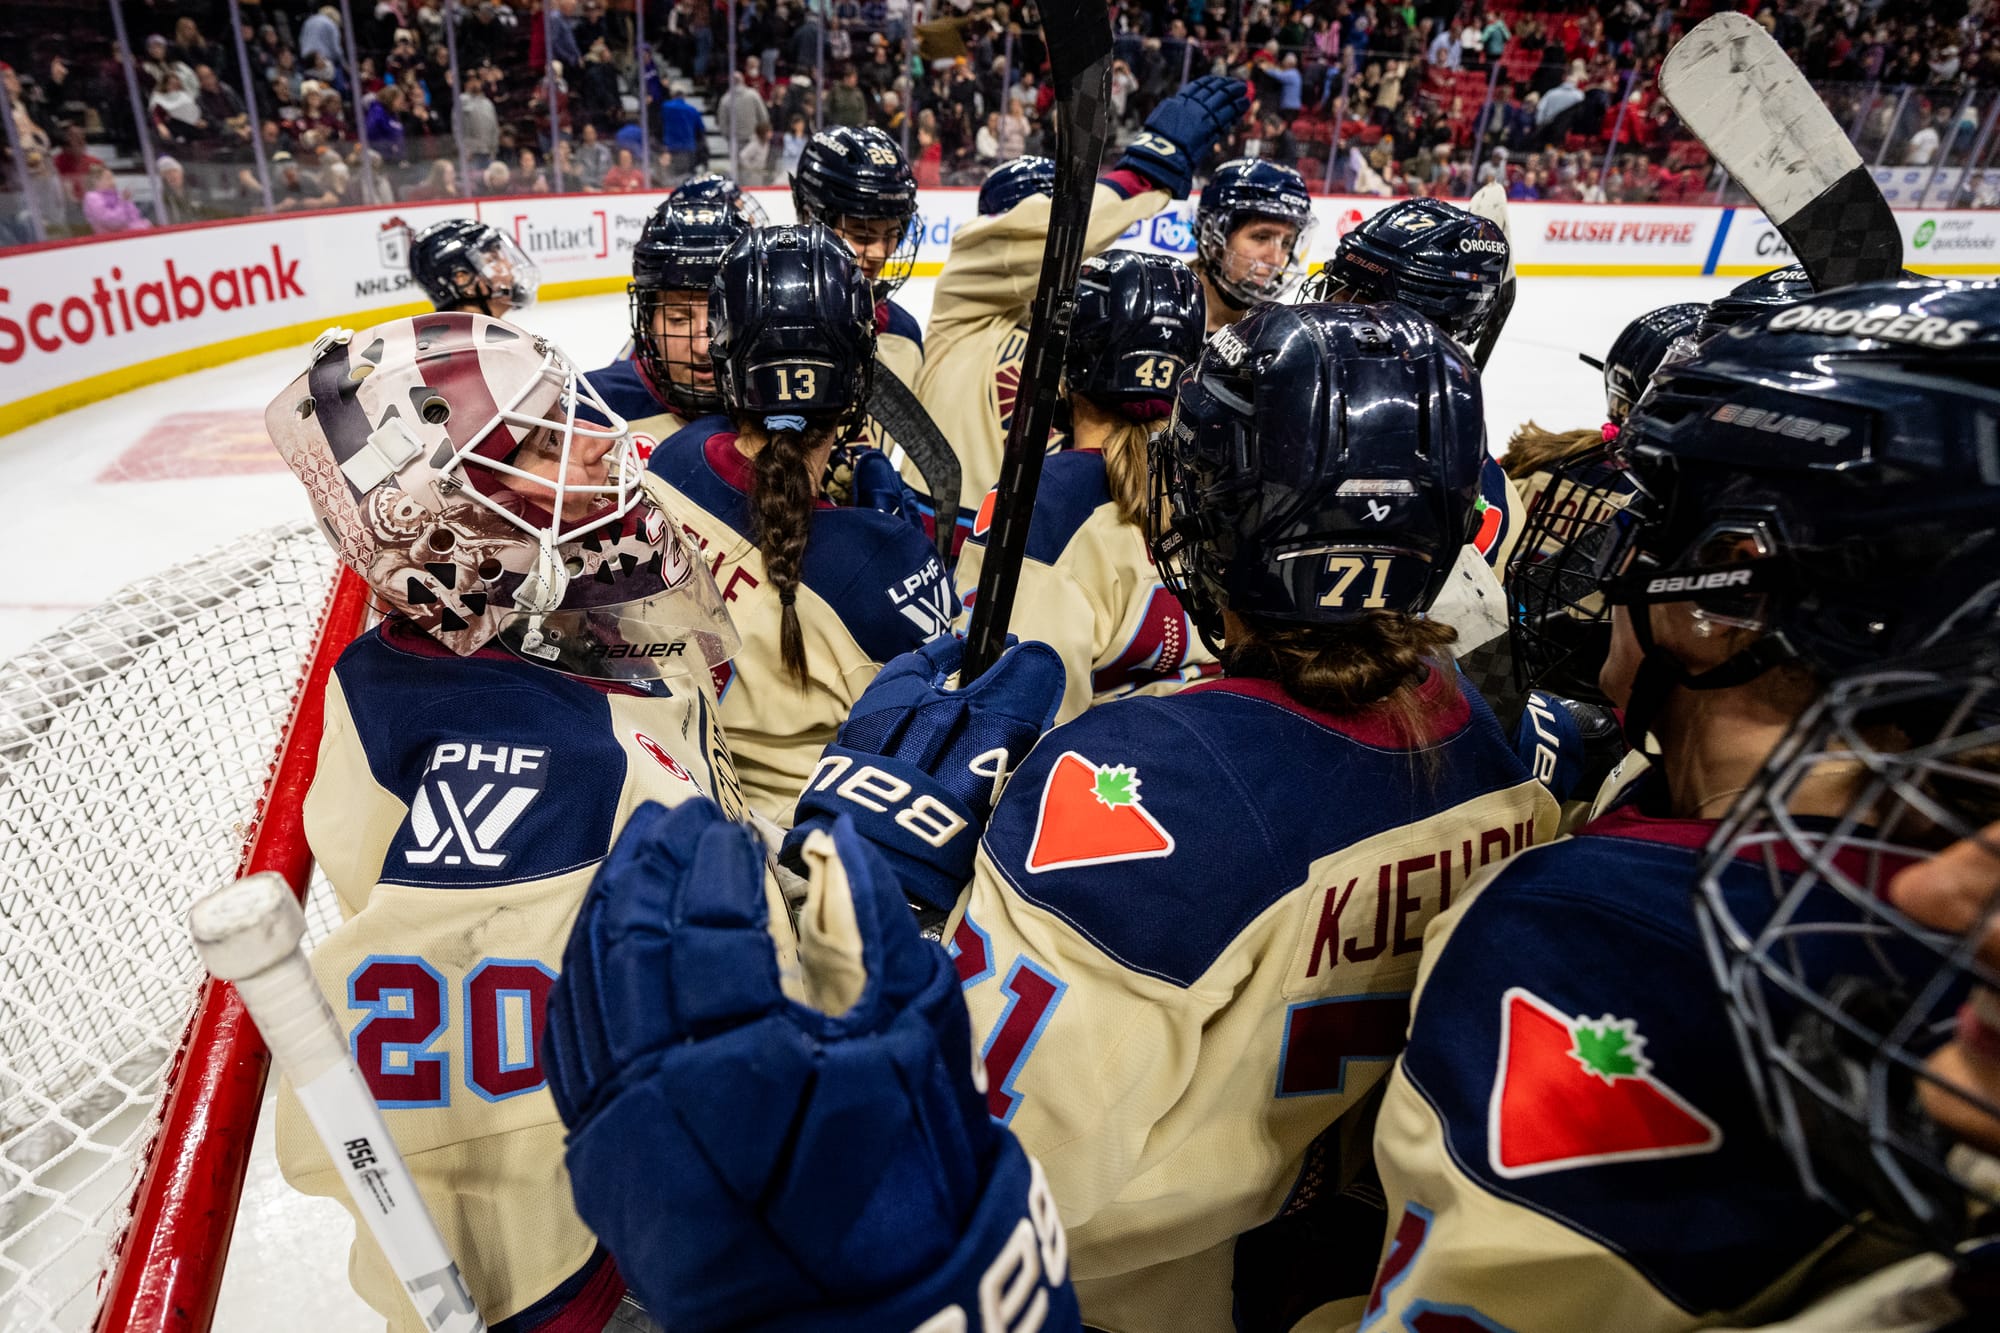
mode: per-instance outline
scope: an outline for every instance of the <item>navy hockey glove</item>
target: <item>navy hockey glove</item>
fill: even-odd
[[[905,483],[895,467],[881,450],[873,448],[856,448],[852,462],[852,493],[854,507],[869,508],[901,517],[923,535],[927,544],[931,539],[925,529],[914,491]]]
[[[1247,113],[1250,102],[1247,84],[1242,80],[1219,75],[1207,75],[1192,80],[1176,94],[1161,101],[1147,119],[1142,133],[1128,146],[1117,166],[1137,172],[1181,200],[1189,196],[1193,178],[1221,141]]]
[[[1515,732],[1515,749],[1532,774],[1559,802],[1590,798],[1626,752],[1619,720],[1610,709],[1557,696],[1542,690],[1530,690]]]
[[[1051,1330],[1079,1328],[1062,1230],[1041,1171],[988,1114],[966,1010],[950,956],[921,938],[887,871],[847,820],[837,821],[803,850],[808,875],[795,967],[781,967],[770,924],[761,843],[707,800],[691,800],[669,810],[651,802],[636,810],[586,895],[547,1005],[546,1072],[568,1135],[566,1158],[577,1208],[653,1316],[677,1333],[759,1329],[767,1333],[863,1333],[916,1327],[1014,1329],[1039,1305]]]
[[[779,859],[790,866],[808,832],[845,813],[885,858],[912,902],[947,913],[971,878],[976,846],[1006,777],[1052,723],[1064,693],[1065,675],[1059,655],[1045,643],[1013,643],[990,670],[964,690],[946,688],[948,679],[959,667],[964,643],[947,635],[890,662],[862,695],[821,758],[796,807],[794,825]]]

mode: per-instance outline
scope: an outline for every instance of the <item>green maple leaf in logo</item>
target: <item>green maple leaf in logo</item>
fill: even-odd
[[[1097,800],[1108,807],[1113,807],[1137,804],[1140,781],[1135,769],[1129,766],[1114,765],[1099,767],[1094,782],[1093,793]]]
[[[1636,1077],[1648,1072],[1652,1063],[1641,1053],[1645,1039],[1637,1034],[1635,1022],[1605,1015],[1596,1021],[1578,1020],[1572,1027],[1573,1048],[1570,1054],[1587,1072],[1609,1084],[1622,1077]]]

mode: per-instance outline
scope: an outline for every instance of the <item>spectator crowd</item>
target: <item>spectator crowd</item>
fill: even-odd
[[[0,27],[19,63],[0,67],[10,119],[0,243],[60,236],[272,211],[541,192],[666,189],[699,170],[720,170],[751,186],[782,184],[819,126],[875,124],[905,142],[921,185],[976,185],[995,164],[1053,147],[1046,61],[1033,0],[665,0],[484,0],[447,9],[441,0],[357,2],[350,33],[337,5],[245,4],[240,34],[229,30],[229,8],[116,0],[135,54],[127,58],[93,6],[50,3],[11,5]],[[1439,0],[1115,0],[1111,107],[1120,136],[1135,132],[1156,102],[1196,74],[1231,73],[1250,81],[1256,103],[1225,152],[1295,164],[1317,191],[1460,197],[1495,179],[1516,199],[1670,202],[1711,197],[1724,183],[1657,91],[1663,54],[1715,4],[1544,0],[1532,10]],[[1871,164],[1993,168],[2000,149],[2000,0],[1753,0],[1741,5],[1805,68]],[[1994,202],[1995,189],[1968,175],[1963,202]]]

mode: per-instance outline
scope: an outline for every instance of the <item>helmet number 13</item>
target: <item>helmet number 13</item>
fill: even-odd
[[[778,397],[782,401],[811,401],[817,398],[817,371],[810,367],[781,368],[777,370]]]
[[[1327,573],[1333,580],[1332,586],[1319,599],[1319,606],[1337,609],[1379,609],[1387,606],[1386,585],[1392,565],[1391,558],[1386,556],[1331,555],[1327,560]],[[1350,601],[1350,594],[1365,571],[1369,576],[1368,591],[1357,604]]]

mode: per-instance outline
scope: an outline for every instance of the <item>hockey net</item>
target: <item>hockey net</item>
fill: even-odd
[[[235,1197],[203,1201],[222,1210],[218,1235],[187,1239],[138,1233],[174,1214],[140,1193],[186,1186],[192,1156],[215,1144],[245,1160],[264,1079],[261,1046],[226,987],[209,986],[188,939],[185,917],[191,900],[243,872],[255,855],[279,859],[297,887],[309,866],[297,820],[319,733],[319,682],[364,615],[364,593],[309,524],[259,532],[125,591],[0,666],[0,1333],[143,1327],[106,1277],[135,1209],[140,1219],[122,1252],[127,1263],[157,1263],[177,1246],[209,1245],[171,1258],[215,1300]],[[309,904],[323,932],[328,908]]]

